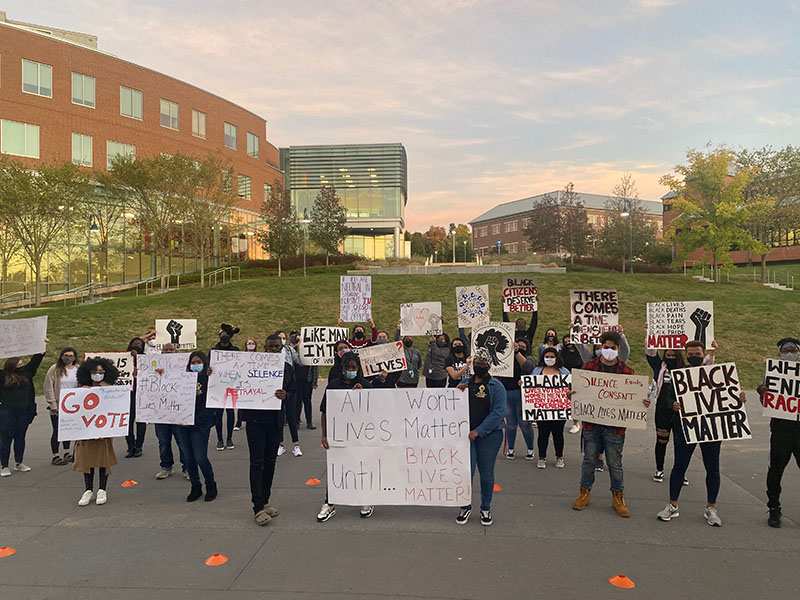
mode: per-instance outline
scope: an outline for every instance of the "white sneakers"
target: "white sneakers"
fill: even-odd
[[[14,468],[15,471],[24,472],[30,472],[31,468],[23,463],[19,462],[21,463],[16,463],[15,467]]]
[[[657,519],[664,521],[668,521],[674,518],[678,518],[680,516],[678,506],[668,503],[664,509],[657,514]]]
[[[91,501],[94,497],[94,492],[91,490],[86,490],[82,495],[78,503],[79,506],[87,506]]]
[[[563,458],[564,457],[557,457],[556,460],[555,467],[558,468],[564,468],[565,466],[565,462]]]
[[[580,432],[581,428],[582,427],[578,424],[573,424],[569,430],[570,435],[571,434],[575,434]]]
[[[277,452],[277,456],[282,456],[286,451],[285,447],[283,445],[279,445],[278,451]]]
[[[174,473],[174,469],[172,468],[168,468],[170,469],[162,469],[156,474],[155,478],[158,480],[162,480],[167,478],[173,474]]]
[[[336,514],[335,506],[326,503],[322,505],[322,506],[317,516],[317,522],[324,522],[328,520]]]
[[[100,489],[99,489],[97,493],[96,504],[98,505],[102,505],[106,503],[107,501],[107,494],[106,490]]]
[[[541,469],[545,469],[546,467],[546,460],[543,458],[539,458],[537,462],[537,468]]]
[[[720,527],[722,524],[718,511],[715,506],[705,508],[704,515],[707,521],[708,525],[713,526]]]
[[[11,470],[7,467],[3,467],[1,468],[0,469],[0,477],[7,477],[12,475]]]
[[[298,457],[303,455],[299,445],[295,445],[292,452],[293,456]]]

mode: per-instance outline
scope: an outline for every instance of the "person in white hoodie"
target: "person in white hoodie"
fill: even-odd
[[[58,438],[58,413],[61,390],[78,387],[77,380],[78,363],[77,358],[77,351],[71,347],[66,347],[61,350],[58,361],[49,368],[45,376],[44,385],[44,392],[52,427],[52,433],[50,441],[52,456],[51,464],[58,466],[66,465],[75,459],[70,452],[70,441],[59,443]],[[62,444],[64,449],[64,457],[61,456],[60,451]]]

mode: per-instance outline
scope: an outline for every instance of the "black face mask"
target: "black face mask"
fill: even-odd
[[[443,340],[437,339],[436,341],[436,345],[439,347],[444,347],[447,345],[445,341]]]
[[[464,350],[463,346],[453,346],[452,349],[453,349],[453,353],[457,355],[462,354],[463,354]]]
[[[565,344],[566,351],[571,352],[575,352],[575,346],[572,344],[567,344],[566,346]]]
[[[688,362],[690,366],[695,367],[701,366],[703,363],[704,357],[700,356],[691,356],[687,357],[687,362]]]
[[[411,339],[407,339],[403,340],[403,343],[406,348],[411,348],[413,345],[413,340]]]
[[[555,343],[556,341],[556,336],[552,335],[549,335],[545,336],[545,342],[548,343]]]
[[[358,331],[354,332],[354,337],[357,339],[363,339],[364,337],[364,332],[362,331]]]
[[[220,335],[220,343],[223,345],[227,345],[229,344],[231,339],[230,336],[226,335],[222,335],[221,337]]]
[[[489,367],[480,365],[473,365],[474,374],[478,377],[482,379],[488,376],[489,372]]]
[[[665,357],[664,362],[669,370],[673,370],[673,369],[677,368],[677,362],[678,364],[677,358],[666,358]]]

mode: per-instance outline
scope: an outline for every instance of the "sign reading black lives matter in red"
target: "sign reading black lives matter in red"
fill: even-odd
[[[570,342],[576,344],[599,344],[601,335],[607,331],[619,331],[619,309],[617,293],[615,290],[570,290],[570,297],[571,317],[570,324]]]
[[[535,280],[530,278],[520,278],[508,277],[503,280],[504,285],[503,292],[503,310],[506,312],[534,312],[538,310],[538,291]]]
[[[735,363],[720,364],[671,370],[672,382],[680,407],[681,423],[686,441],[689,444],[752,438],[751,431],[744,405],[741,397],[742,391]]]

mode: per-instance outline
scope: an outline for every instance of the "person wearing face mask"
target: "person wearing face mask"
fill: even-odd
[[[346,352],[341,359],[342,371],[340,376],[329,382],[320,404],[321,432],[321,444],[327,451],[330,447],[327,437],[327,423],[326,418],[327,390],[353,390],[368,389],[372,387],[369,381],[364,378],[360,360],[357,354],[353,352]],[[324,522],[336,515],[336,507],[328,502],[327,492],[325,502],[322,506],[317,516],[317,522]],[[362,506],[360,512],[360,518],[368,518],[372,516],[374,510],[374,506]]]
[[[545,349],[551,347],[558,349],[560,349],[558,339],[557,333],[555,329],[550,328],[546,330],[544,338],[542,343],[538,347],[538,354],[537,352],[538,361],[541,362],[542,354]]]
[[[559,355],[564,368],[570,372],[574,369],[580,369],[584,363],[589,362],[592,358],[591,350],[584,344],[570,342],[570,334],[563,336],[561,345],[559,349]],[[578,434],[581,429],[579,420],[574,420],[569,432],[571,434]]]
[[[21,358],[17,357],[6,359],[0,377],[0,476],[6,477],[11,475],[9,464],[12,443],[13,441],[15,463],[14,470],[20,472],[28,472],[32,469],[23,463],[27,429],[36,415],[35,392],[33,380],[44,357],[44,353],[33,355],[28,363],[24,364]]]
[[[58,417],[59,403],[61,390],[78,387],[76,377],[78,365],[77,360],[77,351],[70,346],[61,350],[57,362],[50,367],[45,375],[44,386],[44,392],[50,416],[52,431],[50,442],[52,454],[51,464],[61,466],[68,464],[73,458],[69,451],[70,447],[70,440],[59,444],[58,437]],[[60,449],[63,444],[64,454],[63,459],[60,453]]]
[[[522,419],[521,391],[520,382],[522,375],[529,375],[535,367],[535,362],[528,352],[528,340],[523,337],[518,337],[514,343],[514,357],[513,361],[514,373],[512,377],[501,377],[497,378],[506,391],[505,430],[505,435],[508,447],[506,453],[506,458],[512,461],[515,457],[515,445],[517,428],[521,429],[527,449],[525,459],[531,461],[535,459],[534,444],[534,435],[532,423]]]
[[[782,489],[781,483],[785,468],[793,456],[799,468],[800,466],[800,421],[776,418],[772,417],[770,421],[770,437],[769,466],[766,481],[769,514],[768,519],[768,526],[775,528],[781,528],[782,511],[780,499]],[[777,341],[781,361],[800,362],[800,340],[792,337],[787,337]],[[763,405],[766,388],[765,382],[758,386],[757,390]]]
[[[248,352],[253,352],[257,351],[257,341],[253,337],[248,337],[245,342],[244,346],[244,350]],[[234,426],[233,431],[240,431],[242,427],[242,421],[238,409],[234,409],[235,415],[235,422]]]
[[[296,400],[296,382],[294,378],[287,382],[285,389],[286,393],[286,398],[282,400],[281,415],[281,438],[277,454],[277,456],[281,456],[286,452],[284,444],[284,427],[288,424],[293,444],[293,456],[297,457],[302,456],[302,452],[300,448],[298,430]],[[298,352],[289,345],[286,333],[282,330],[277,330],[274,335],[278,337],[285,351],[285,362],[292,367],[294,375],[294,369],[301,364]]]
[[[552,421],[538,421],[538,444],[539,456],[536,467],[542,469],[546,468],[546,458],[549,440],[552,435],[556,459],[555,468],[564,468],[565,464],[563,456],[564,444],[564,427],[567,420],[556,420]],[[547,348],[543,353],[542,362],[532,370],[532,375],[569,375],[569,371],[563,366],[559,353],[555,348]]]
[[[417,388],[419,381],[420,371],[422,367],[422,357],[419,351],[413,347],[413,337],[409,336],[402,337],[404,354],[406,359],[406,369],[400,373],[397,383],[397,388]],[[400,325],[401,321],[398,321],[398,327],[395,333],[395,341],[401,341]]]
[[[357,348],[367,346],[376,343],[378,335],[378,331],[374,323],[374,321],[371,316],[368,321],[371,326],[371,333],[370,337],[366,337],[365,328],[361,325],[354,326],[352,336],[347,340],[352,348]],[[343,323],[341,317],[338,321],[340,327]]]
[[[130,352],[133,365],[133,385],[131,391],[130,416],[129,431],[126,437],[127,452],[124,458],[141,457],[143,453],[143,446],[146,434],[147,424],[136,422],[136,402],[137,356],[145,354],[146,343],[143,337],[134,337],[128,344],[127,351]]]
[[[328,374],[328,384],[342,376],[342,371],[341,360],[344,355],[352,349],[349,342],[346,340],[340,340],[335,344],[334,363],[331,367]]]
[[[316,429],[312,420],[312,400],[313,390],[317,388],[317,384],[319,373],[319,368],[315,365],[311,366],[303,365],[301,361],[294,365],[295,372],[296,398],[296,420],[299,426],[301,423],[301,413],[305,410],[305,421],[307,429],[312,430]],[[297,330],[293,330],[290,334],[290,346],[296,351],[299,359],[299,345],[301,332]]]
[[[450,341],[449,337],[445,332],[437,336],[431,336],[428,345],[428,350],[425,357],[423,369],[425,380],[425,387],[432,388],[441,388],[446,387],[448,375],[445,369],[445,362],[450,355]]]
[[[536,330],[538,326],[538,310],[532,312],[529,326],[526,329],[525,324],[525,319],[521,317],[515,320],[515,330],[514,334],[516,338],[524,337],[528,342],[529,349],[534,338]],[[504,310],[503,313],[503,322],[509,322],[509,313]]]
[[[395,388],[401,373],[400,371],[388,372],[385,370],[378,374],[368,377],[367,378],[375,389],[383,388]],[[386,344],[390,342],[388,334],[386,331],[379,331],[375,345]]]
[[[217,416],[215,427],[217,436],[216,451],[231,450],[235,448],[232,437],[236,421],[235,410],[231,408],[217,409]],[[219,342],[210,350],[235,351],[240,351],[240,348],[236,346],[232,343],[232,337],[241,330],[223,322],[219,334]],[[226,429],[227,437],[223,440],[223,417],[227,417]],[[209,357],[211,356],[211,352],[209,352]]]
[[[468,377],[469,367],[472,359],[469,355],[469,348],[465,339],[461,337],[453,339],[451,343],[451,351],[445,362],[445,369],[448,375],[448,381],[447,386],[453,388],[458,386],[462,381]]]

